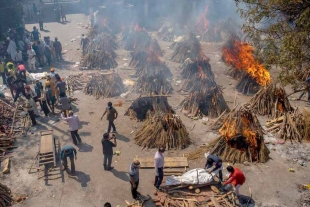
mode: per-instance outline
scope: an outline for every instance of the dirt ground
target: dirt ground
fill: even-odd
[[[25,137],[17,138],[17,147],[12,154],[11,173],[7,175],[1,175],[2,182],[10,187],[15,195],[27,195],[27,199],[22,203],[14,206],[36,207],[63,206],[69,207],[90,206],[98,207],[109,201],[114,206],[118,205],[125,206],[124,200],[132,201],[127,173],[131,162],[136,155],[140,157],[154,157],[155,150],[142,150],[133,142],[134,134],[142,123],[131,121],[128,117],[123,115],[125,111],[130,105],[130,101],[137,97],[137,94],[131,94],[125,99],[120,97],[109,99],[101,99],[97,100],[93,97],[85,95],[82,91],[76,91],[74,97],[79,99],[74,106],[74,110],[82,122],[83,126],[80,133],[83,142],[78,148],[76,165],[77,177],[70,177],[64,172],[64,179],[47,180],[37,179],[38,175],[34,173],[28,174],[29,168],[38,150],[39,129],[53,129],[56,137],[60,142],[61,146],[72,145],[67,123],[58,120],[59,113],[53,117],[39,119],[40,125]],[[252,194],[257,206],[283,206],[291,207],[300,205],[297,201],[301,195],[297,185],[310,183],[309,170],[309,164],[305,167],[298,164],[298,160],[310,161],[309,144],[300,145],[287,143],[283,145],[270,145],[272,159],[264,164],[252,164],[248,166],[237,164],[235,165],[243,170],[246,176],[246,182],[240,189],[241,194],[248,195]],[[58,37],[63,44],[64,56],[65,61],[59,64],[53,63],[57,73],[64,77],[70,74],[79,73],[79,67],[74,67],[75,63],[80,61],[79,36],[87,31],[83,26],[88,25],[88,18],[83,14],[71,14],[66,16],[70,22],[63,24],[52,22],[45,24],[45,29],[50,32],[41,32],[42,36]],[[117,107],[120,116],[116,121],[118,136],[116,150],[121,151],[121,156],[113,156],[113,165],[115,169],[110,172],[103,170],[103,159],[101,143],[102,136],[107,128],[107,121],[100,118],[108,101],[116,102],[121,99],[124,103],[122,107]],[[224,96],[231,108],[236,95],[239,106],[245,103],[251,98],[236,92],[234,88],[236,81],[224,73],[228,69],[220,59],[220,53],[221,44],[211,44],[203,43],[203,50],[210,59],[216,82],[224,88]],[[178,151],[167,151],[165,156],[180,156],[217,137],[217,133],[209,131],[208,126],[184,116],[180,111],[176,111],[187,128],[194,143],[189,148]],[[185,97],[176,92],[180,86],[178,74],[179,64],[169,61],[169,57],[172,52],[168,47],[170,43],[159,41],[161,48],[165,51],[164,60],[174,74],[172,81],[174,88],[174,95],[168,99],[171,106],[176,107]],[[153,188],[154,170],[141,169],[139,192],[153,196]],[[116,71],[124,78],[129,78],[135,71],[122,69],[130,62],[129,52],[122,49],[117,50],[118,57],[117,61],[119,65]],[[204,167],[205,159],[190,162],[190,168]],[[303,101],[291,101],[293,106],[310,107]],[[267,117],[259,117],[263,126]],[[30,30],[35,25],[27,23],[26,27]],[[275,138],[266,136],[267,139],[274,143]],[[296,172],[289,172],[287,168],[294,168]],[[45,67],[42,71],[48,71],[50,67]],[[149,203],[145,206],[154,206]]]

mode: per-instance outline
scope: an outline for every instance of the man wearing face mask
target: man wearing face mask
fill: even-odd
[[[111,130],[111,126],[113,129],[112,133],[116,133],[116,128],[114,124],[114,120],[117,119],[118,115],[118,113],[114,107],[113,107],[111,102],[108,102],[108,103],[107,107],[102,116],[101,119],[102,121],[103,115],[104,117],[106,113],[107,114],[108,126],[107,134],[108,132],[109,134]]]
[[[139,174],[140,162],[137,160],[136,160],[132,163],[131,164],[129,170],[130,179],[131,189],[132,196],[135,200],[139,199],[138,196],[141,193],[138,193],[137,188],[138,190],[139,180]]]
[[[163,174],[164,160],[164,156],[163,154],[165,150],[163,147],[159,147],[158,150],[155,155],[154,160],[155,173],[156,173],[154,185],[157,190],[161,190],[160,187],[161,184],[163,179]]]

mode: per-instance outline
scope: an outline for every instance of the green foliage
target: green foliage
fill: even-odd
[[[253,44],[258,50],[257,56],[268,67],[277,66],[282,69],[278,76],[279,79],[284,85],[291,84],[295,87],[297,87],[299,83],[307,78],[310,74],[310,0],[235,0],[238,6],[238,10],[245,21],[243,27],[243,31],[248,34]]]

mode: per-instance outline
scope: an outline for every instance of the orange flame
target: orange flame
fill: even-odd
[[[206,16],[208,12],[209,6],[208,4],[205,8],[204,12],[203,12],[199,18],[196,26],[197,30],[202,30],[202,32],[203,32],[208,29],[209,25],[209,21],[206,17]]]
[[[233,66],[234,68],[245,71],[252,77],[256,80],[259,85],[264,86],[268,85],[269,84],[271,80],[269,71],[264,67],[264,65],[259,63],[255,58],[253,54],[253,48],[247,43],[242,42],[237,40],[234,40],[233,45],[232,47],[227,46],[223,47],[222,52],[223,58],[227,65]]]

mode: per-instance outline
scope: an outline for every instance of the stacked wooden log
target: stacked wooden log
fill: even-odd
[[[255,113],[261,115],[267,115],[272,117],[275,118],[280,116],[287,112],[292,111],[292,108],[286,94],[285,90],[281,87],[279,87],[275,84],[270,84],[270,85],[264,88],[260,89],[260,91],[253,96],[249,102],[244,106],[250,109]]]
[[[175,45],[175,49],[172,55],[171,59],[176,62],[180,63],[184,63],[185,60],[189,58],[189,59],[194,60],[202,60],[206,58],[202,51],[200,42],[199,41],[193,33],[189,33],[191,34],[186,35],[183,41],[179,42]]]
[[[168,21],[164,23],[160,28],[157,33],[157,36],[161,39],[159,40],[168,41],[170,42],[173,41],[175,35],[174,26],[171,22]]]
[[[93,39],[92,39],[86,50],[86,54],[84,56],[82,60],[82,63],[83,67],[93,68],[100,69],[109,69],[117,67],[116,56],[117,58],[117,56],[114,50],[118,48],[117,44],[115,40],[111,35],[106,33],[101,33],[103,34],[99,34]]]
[[[125,40],[124,45],[124,49],[127,50],[131,51],[138,47],[139,46],[144,44],[149,41],[151,41],[151,38],[145,29],[140,27],[139,26],[137,23],[133,31],[129,31],[129,32],[124,40]]]
[[[84,84],[81,79],[82,73],[78,73],[80,74],[73,74],[69,75],[66,79],[66,84],[68,88],[68,91],[71,92],[78,90],[82,90],[84,88]]]
[[[179,117],[170,113],[166,113],[162,114],[157,112],[154,116],[150,116],[145,122],[143,127],[136,133],[135,140],[137,144],[143,148],[157,148],[161,146],[167,149],[182,149],[188,146],[191,142],[189,135],[184,125]]]
[[[219,130],[221,136],[209,144],[210,152],[211,154],[215,154],[221,157],[223,161],[236,162],[242,163],[246,161],[251,162],[259,162],[263,163],[268,161],[270,152],[264,142],[263,134],[263,130],[256,116],[249,110],[242,107],[238,110],[232,111],[224,121],[223,126]]]
[[[206,58],[202,60],[195,60],[193,61],[189,58],[185,60],[185,61],[181,67],[181,74],[182,78],[187,79],[193,78],[197,73],[202,72],[208,76],[214,78],[214,75],[211,69],[211,66],[208,58]]]
[[[84,89],[84,94],[95,96],[98,100],[100,97],[105,98],[110,97],[114,97],[118,96],[126,91],[122,80],[120,76],[116,73],[104,73],[106,74],[99,73],[95,73],[97,74],[93,74],[89,81],[86,85]]]
[[[167,96],[163,95],[156,95],[154,96],[140,97],[133,101],[133,102],[130,107],[129,107],[125,113],[125,115],[130,116],[132,120],[133,119],[137,120],[138,121],[142,121],[146,119],[149,112],[152,116],[156,113],[174,113],[173,108],[169,105],[168,101]]]
[[[13,200],[11,191],[7,186],[0,183],[0,207],[7,207],[12,206],[12,205],[14,202],[14,200]]]

